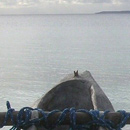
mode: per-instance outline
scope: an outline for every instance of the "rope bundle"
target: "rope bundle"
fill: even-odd
[[[130,114],[129,114],[124,111],[118,111],[122,116],[121,122],[115,127],[114,123],[111,121],[107,119],[105,119],[106,114],[110,113],[108,112],[110,111],[105,111],[105,112],[101,114],[99,111],[95,110],[90,110],[90,111],[83,109],[76,110],[75,108],[67,108],[62,111],[62,112],[58,110],[54,110],[48,113],[46,113],[42,110],[37,108],[34,109],[29,107],[25,107],[20,110],[17,115],[17,122],[14,121],[14,119],[13,112],[16,111],[12,108],[11,107],[9,102],[7,100],[7,112],[5,116],[4,122],[0,125],[0,129],[1,128],[6,125],[7,122],[10,118],[13,125],[14,126],[10,129],[13,130],[26,129],[33,125],[34,125],[37,127],[39,126],[41,121],[43,122],[45,128],[51,130],[62,124],[62,123],[65,119],[67,115],[68,114],[69,114],[70,122],[70,130],[89,130],[91,126],[101,126],[106,128],[109,130],[120,130],[124,127],[126,123],[128,118],[130,118]],[[88,114],[92,117],[92,121],[89,122],[84,125],[80,125],[76,123],[76,112],[81,112],[85,114]],[[61,112],[61,113],[57,120],[51,126],[50,123],[48,121],[48,119],[49,117],[54,115],[59,112]],[[31,119],[31,116],[33,111],[36,111],[42,115],[43,116],[39,117]],[[25,115],[24,119],[23,116],[23,115]]]

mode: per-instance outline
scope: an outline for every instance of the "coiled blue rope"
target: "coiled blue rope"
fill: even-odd
[[[129,117],[130,119],[130,114],[129,114],[124,111],[117,111],[121,113],[122,117],[121,122],[117,125],[116,129],[113,123],[109,120],[105,119],[106,114],[110,111],[106,111],[101,115],[99,111],[95,110],[90,110],[90,111],[83,109],[76,110],[75,108],[67,108],[62,111],[62,112],[58,110],[54,110],[50,112],[47,114],[42,110],[37,108],[35,109],[29,107],[25,107],[21,109],[17,115],[17,123],[14,122],[13,112],[15,111],[11,106],[9,102],[7,100],[6,106],[7,104],[7,112],[5,116],[4,122],[0,125],[0,129],[1,128],[6,125],[8,119],[11,119],[13,126],[11,129],[11,130],[15,130],[26,129],[33,125],[36,125],[34,126],[38,127],[41,121],[44,122],[45,125],[44,126],[46,129],[51,130],[55,128],[61,124],[65,119],[67,114],[69,113],[70,115],[70,130],[88,130],[93,126],[101,126],[106,128],[109,130],[121,130],[125,125],[128,119]],[[76,120],[76,112],[80,112],[85,113],[91,115],[92,119],[93,120],[84,125],[77,125]],[[48,119],[49,117],[54,115],[55,114],[59,112],[61,112],[61,114],[57,120],[54,124],[50,126]],[[34,110],[38,111],[38,113],[42,114],[42,117],[40,118],[31,119],[32,111],[34,111]],[[24,114],[24,119],[23,117]]]

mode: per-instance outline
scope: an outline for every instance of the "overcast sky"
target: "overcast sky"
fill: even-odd
[[[92,13],[107,10],[130,10],[130,0],[0,0],[0,14],[56,14],[62,14],[62,13],[66,14],[71,13],[69,14],[76,13]]]

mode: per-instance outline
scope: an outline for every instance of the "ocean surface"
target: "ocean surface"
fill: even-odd
[[[130,14],[111,14],[103,15],[99,15],[12,15],[0,16],[0,111],[6,111],[6,101],[10,101],[11,105],[15,110],[19,110],[23,107],[27,106],[31,106],[35,101],[43,95],[55,85],[63,78],[68,74],[73,73],[74,70],[79,70],[80,73],[86,70],[90,71],[93,76],[98,83],[109,98],[114,106],[115,110],[125,110],[130,112]],[[130,129],[130,126],[123,128],[126,129]],[[8,126],[2,129],[8,129]]]

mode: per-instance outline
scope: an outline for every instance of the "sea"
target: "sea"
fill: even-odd
[[[81,73],[87,70],[91,72],[92,75],[108,97],[112,103],[116,111],[119,110],[124,110],[130,113],[130,14],[97,14],[87,15],[83,14],[67,15],[1,15],[0,18],[0,111],[3,112],[7,111],[6,101],[10,102],[12,108],[19,110],[24,107],[28,106],[32,106],[34,102],[57,84],[63,78],[67,75],[77,70]],[[130,129],[130,126],[125,126],[124,130]],[[11,127],[5,127],[1,129],[7,130]]]

